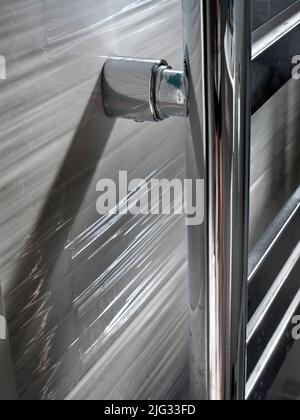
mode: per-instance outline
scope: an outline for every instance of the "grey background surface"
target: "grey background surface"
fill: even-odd
[[[7,61],[7,79],[0,81],[0,274],[8,319],[14,368],[19,398],[26,399],[92,398],[139,399],[175,398],[187,381],[188,331],[186,232],[184,220],[179,217],[147,216],[100,218],[96,211],[96,183],[103,178],[116,179],[120,170],[128,170],[130,178],[183,178],[185,174],[185,121],[173,119],[158,125],[108,120],[103,114],[99,81],[102,66],[107,56],[127,56],[165,58],[175,67],[182,67],[180,0],[0,0],[0,52]],[[299,82],[290,82],[262,109],[253,117],[251,244],[255,243],[283,203],[300,182],[296,169],[299,158]]]

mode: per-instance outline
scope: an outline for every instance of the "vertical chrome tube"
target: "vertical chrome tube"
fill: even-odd
[[[187,157],[188,177],[206,179],[206,220],[203,226],[189,228],[189,247],[191,303],[191,371],[193,398],[200,399],[222,400],[243,399],[245,394],[245,370],[247,303],[247,270],[248,248],[250,139],[250,99],[249,76],[251,60],[251,2],[244,0],[183,0],[183,12],[186,66],[190,84],[190,113],[187,132]]]

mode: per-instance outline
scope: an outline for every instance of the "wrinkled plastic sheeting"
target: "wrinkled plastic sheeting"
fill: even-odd
[[[184,122],[173,120],[157,125],[107,120],[101,105],[100,77],[101,69],[107,55],[164,58],[177,67],[182,67],[182,54],[180,0],[55,0],[44,2],[37,0],[1,0],[1,17],[0,52],[5,56],[7,79],[1,82],[0,112],[0,236],[0,269],[8,319],[17,388],[20,399],[107,399],[155,399],[176,397],[187,380],[188,304],[187,290],[186,233],[184,220],[178,216],[124,216],[101,217],[96,213],[96,183],[103,178],[117,179],[119,170],[127,170],[129,178],[184,178]]]

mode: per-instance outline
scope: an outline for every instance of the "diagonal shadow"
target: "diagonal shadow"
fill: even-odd
[[[22,261],[14,276],[12,286],[15,294],[17,288],[17,296],[14,297],[13,308],[9,322],[11,336],[19,329],[21,320],[24,315],[24,303],[26,312],[26,320],[31,319],[36,316],[37,306],[33,303],[38,301],[43,295],[49,291],[49,280],[59,258],[64,250],[70,231],[82,204],[89,186],[101,159],[114,126],[115,121],[107,118],[104,113],[101,95],[101,75],[97,82],[68,152],[46,200],[37,223],[23,251]],[[12,350],[14,355],[22,353],[26,344],[20,339]]]

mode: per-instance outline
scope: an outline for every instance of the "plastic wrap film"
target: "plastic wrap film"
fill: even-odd
[[[119,171],[127,170],[129,179],[176,178],[185,176],[185,121],[173,118],[160,124],[138,124],[128,121],[112,121],[104,116],[99,82],[102,66],[108,56],[129,56],[145,58],[164,58],[176,68],[182,68],[181,0],[0,0],[0,238],[0,262],[1,284],[6,306],[15,376],[20,399],[170,399],[180,396],[188,378],[188,299],[186,229],[184,220],[179,216],[130,216],[100,217],[96,211],[96,183],[103,178],[117,179]],[[254,116],[251,231],[252,243],[256,241],[299,179],[291,171],[292,165],[299,157],[299,147],[294,137],[299,121],[295,106],[300,96],[297,86],[291,83]],[[278,116],[287,97],[286,119]],[[274,161],[279,169],[274,175]]]
[[[165,178],[184,177],[184,121],[171,120],[160,125],[108,120],[103,114],[99,81],[102,66],[108,56],[162,57],[180,68],[183,62],[182,53],[180,2],[176,0],[51,0],[1,0],[1,27],[0,50],[6,61],[6,80],[1,80],[0,150],[1,232],[0,260],[1,280],[5,298],[18,393],[20,399],[105,398],[127,399],[174,398],[186,382],[188,324],[186,246],[185,223],[180,217],[152,216],[125,216],[102,218],[96,213],[96,183],[103,178],[117,179],[119,170],[127,170],[129,178]]]

